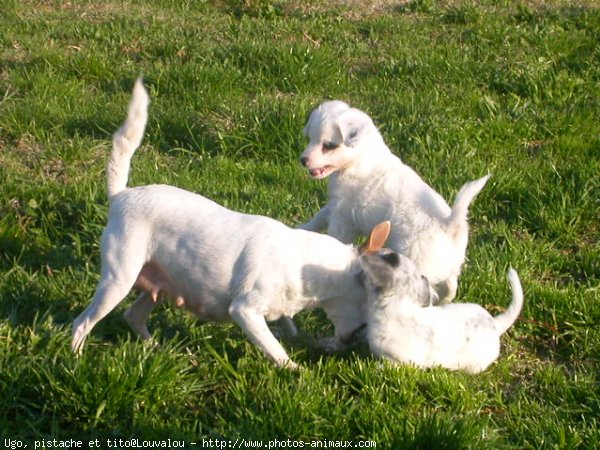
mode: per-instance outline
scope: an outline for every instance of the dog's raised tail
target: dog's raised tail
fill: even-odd
[[[465,231],[463,228],[468,227],[467,220],[470,205],[475,197],[478,195],[488,181],[490,174],[489,174],[479,179],[467,183],[466,182],[458,193],[455,199],[448,222],[449,227],[459,233]]]
[[[494,318],[495,327],[499,335],[501,335],[511,327],[518,317],[523,307],[524,299],[522,287],[517,272],[511,267],[508,272],[508,279],[511,287],[512,295],[512,301],[508,308],[505,311]]]
[[[127,187],[131,157],[142,142],[148,115],[149,96],[143,85],[141,77],[135,83],[131,99],[129,104],[127,117],[125,121],[119,129],[113,136],[112,144],[113,144],[107,168],[107,187],[109,200]]]

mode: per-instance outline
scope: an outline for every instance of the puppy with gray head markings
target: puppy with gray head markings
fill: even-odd
[[[376,356],[403,363],[411,363],[419,367],[441,366],[450,369],[476,373],[483,371],[498,358],[500,349],[500,337],[517,320],[523,304],[523,292],[517,272],[510,267],[508,277],[512,292],[512,302],[505,312],[493,317],[479,304],[455,303],[438,306],[422,306],[429,301],[429,288],[427,279],[423,277],[410,259],[390,250],[384,249],[374,254],[364,254],[358,260],[365,273],[368,296],[367,315],[367,332],[370,349]]]
[[[457,282],[465,256],[468,239],[468,226],[467,217],[469,205],[487,182],[489,175],[464,185],[458,194],[452,207],[415,172],[390,151],[370,117],[363,112],[339,100],[324,102],[313,110],[303,131],[310,142],[299,159],[313,179],[321,179],[329,176],[327,204],[308,222],[298,227],[313,231],[327,229],[327,233],[345,243],[351,243],[360,235],[366,235],[378,223],[390,219],[392,230],[387,246],[413,260],[421,273],[427,277],[437,296],[434,302],[442,304],[452,301],[456,294]]]
[[[110,208],[108,222],[103,232],[101,244],[101,277],[90,304],[73,322],[72,350],[80,352],[85,340],[95,325],[120,303],[134,287],[143,292],[125,313],[125,319],[134,331],[144,339],[150,339],[147,323],[150,313],[166,297],[205,320],[225,321],[232,320],[240,326],[248,338],[279,366],[297,367],[268,327],[266,321],[293,315],[303,309],[318,307],[323,308],[335,327],[335,338],[342,346],[365,321],[366,293],[357,276],[361,271],[358,264],[359,250],[330,236],[290,228],[274,219],[231,211],[202,196],[172,186],[154,185],[127,188],[130,160],[142,140],[148,116],[149,97],[140,80],[135,83],[126,121],[113,137],[113,147],[107,167],[107,183]],[[371,239],[383,244],[390,229],[375,227]]]

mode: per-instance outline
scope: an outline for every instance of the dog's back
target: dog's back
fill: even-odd
[[[208,286],[197,301],[221,305],[218,311],[207,309],[207,319],[225,319],[227,314],[222,304],[241,292],[249,291],[258,283],[263,290],[283,290],[282,297],[318,296],[330,288],[313,272],[313,282],[304,286],[302,278],[304,267],[320,267],[322,278],[328,270],[342,274],[354,258],[354,249],[328,236],[290,228],[271,218],[234,212],[200,195],[167,185],[150,185],[127,189],[114,196],[110,208],[109,220],[103,238],[103,250],[124,260],[140,253],[167,272],[189,303],[198,297],[196,285]],[[273,274],[270,279],[261,279],[269,274]],[[110,246],[113,241],[119,245]]]

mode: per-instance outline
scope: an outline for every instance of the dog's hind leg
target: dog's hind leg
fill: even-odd
[[[135,276],[132,278],[130,283],[123,280],[116,279],[112,276],[102,278],[96,289],[94,296],[90,305],[74,320],[72,328],[73,336],[71,346],[73,351],[77,353],[81,352],[82,346],[87,336],[96,324],[118,305],[131,289],[135,280]]]
[[[125,312],[123,316],[125,320],[133,331],[143,340],[150,340],[151,336],[148,330],[147,325],[150,315],[154,308],[163,302],[163,299],[158,299],[154,301],[150,292],[142,292],[135,301]]]
[[[96,324],[118,305],[127,295],[133,287],[145,261],[145,255],[139,252],[140,240],[130,241],[122,238],[119,233],[112,230],[104,233],[102,240],[102,265],[101,278],[90,304],[73,322],[72,331],[73,336],[71,346],[74,352],[79,353],[86,338]]]
[[[289,357],[280,343],[274,336],[269,328],[263,315],[260,314],[252,304],[251,296],[258,294],[249,293],[238,297],[232,302],[229,308],[230,318],[240,326],[251,342],[259,348],[273,361],[280,367],[295,369],[298,367]]]

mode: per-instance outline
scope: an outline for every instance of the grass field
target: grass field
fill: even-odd
[[[600,5],[582,1],[435,0],[321,2],[314,0],[100,1],[4,0],[0,12],[0,440],[0,445],[15,447],[44,439],[98,439],[101,445],[131,446],[106,439],[179,440],[192,449],[249,438],[254,444],[306,445],[319,441],[374,441],[379,449],[555,449],[600,448]],[[172,306],[157,308],[150,325],[161,347],[152,348],[136,340],[120,316],[128,300],[95,328],[80,359],[70,353],[70,322],[88,304],[99,276],[99,238],[107,217],[105,170],[111,135],[122,121],[134,79],[143,74],[152,98],[147,136],[133,161],[130,184],[167,183],[201,193],[235,210],[271,216],[293,226],[309,219],[325,201],[325,183],[310,181],[296,160],[305,143],[301,131],[310,109],[324,99],[341,98],[370,113],[392,150],[450,201],[464,182],[491,172],[493,177],[473,206],[471,239],[456,301],[475,301],[497,314],[510,302],[505,272],[510,264],[519,272],[526,295],[523,316],[503,338],[500,360],[481,375],[390,366],[372,358],[365,343],[333,356],[318,350],[317,340],[332,330],[320,311],[298,315],[301,337],[282,341],[304,370],[296,373],[277,369],[231,324],[203,324]]]

